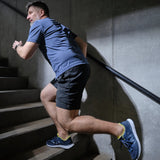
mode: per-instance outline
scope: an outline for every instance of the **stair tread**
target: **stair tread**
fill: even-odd
[[[12,70],[16,70],[16,68],[14,67],[2,66],[0,66],[0,69],[7,69]]]
[[[26,88],[28,89],[18,89],[10,90],[6,90],[0,91],[0,95],[2,93],[8,93],[6,92],[10,93],[17,92],[21,92],[32,91],[39,90],[37,89],[30,89]]]
[[[11,67],[5,66],[0,66],[0,70],[2,68],[9,68]]]
[[[11,79],[11,80],[14,79],[25,79],[27,78],[21,77],[12,76],[8,77],[4,76],[0,76],[0,80]]]
[[[0,85],[1,83],[0,88],[0,90],[6,90],[21,89],[26,89],[28,86],[28,82],[27,78],[21,77],[0,77]]]
[[[60,148],[52,148],[45,145],[46,146],[43,146],[37,149],[33,150],[32,151],[33,155],[34,153],[34,157],[31,157],[27,160],[35,160],[33,159],[43,160],[49,158],[51,158],[54,154],[54,156],[58,154],[62,154],[60,153],[64,152],[64,149]]]
[[[1,90],[0,93],[0,100],[1,98],[0,108],[5,108],[5,106],[17,105],[18,104],[30,103],[40,101],[40,90],[38,89],[30,89],[26,88],[28,89],[22,89],[6,90]]]
[[[40,128],[42,128],[48,126],[53,125],[53,120],[52,122],[51,118],[45,118],[43,119],[31,122],[16,126],[12,127],[6,130],[10,130],[6,132],[0,134],[0,140],[14,136],[17,136],[25,133],[28,132],[39,129]]]
[[[17,76],[18,71],[17,68],[10,67],[4,66],[0,66],[0,76],[5,77],[12,77]]]
[[[8,112],[13,111],[25,109],[34,108],[39,107],[44,105],[40,102],[35,102],[33,103],[27,103],[23,104],[15,105],[5,108],[0,109],[0,113],[4,112]]]
[[[45,145],[44,145],[40,147],[29,151],[21,154],[13,158],[14,159],[18,160],[20,159],[24,159],[25,156],[25,159],[32,160],[45,160],[49,159],[48,160],[60,155],[60,154],[64,154],[64,152],[69,152],[70,155],[72,149],[74,151],[72,152],[77,152],[77,149],[75,149],[76,145],[80,141],[84,140],[84,141],[88,140],[86,138],[86,136],[80,136],[82,138],[78,138],[80,134],[74,133],[72,134],[71,135],[72,139],[75,145],[75,146],[68,150],[67,150],[60,148],[52,148]]]

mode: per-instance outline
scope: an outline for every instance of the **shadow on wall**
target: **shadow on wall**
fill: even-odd
[[[71,25],[74,32],[75,32],[92,44],[88,46],[88,52],[103,61],[105,61],[101,55],[102,55],[111,62],[117,52],[119,53],[123,52],[120,43],[118,47],[117,43],[124,40],[115,36],[120,35],[126,35],[130,36],[130,33],[140,32],[144,30],[153,29],[153,27],[158,26],[157,15],[146,11],[155,7],[155,14],[159,10],[156,8],[159,4],[159,0],[154,0],[150,1],[146,0],[138,1],[140,0],[122,0],[118,1],[112,0],[103,0],[99,1],[95,0],[83,0],[79,1],[72,1],[72,23]],[[103,69],[90,59],[89,60],[91,68],[91,74],[90,78],[86,87],[88,96],[88,98],[82,106],[81,114],[87,114],[92,115],[98,118],[109,121],[118,122],[124,121],[125,119],[130,118],[134,120],[139,137],[142,145],[143,143],[142,130],[136,107],[133,103],[131,99],[114,76],[110,72]],[[124,147],[120,148],[120,143],[113,136],[112,141],[112,145],[114,149],[116,157],[116,160],[129,160],[131,159],[129,154]],[[144,153],[142,153],[140,159],[142,159]],[[143,145],[142,147],[142,152],[143,152]]]
[[[108,71],[100,66],[99,66],[93,61],[89,59],[89,61],[91,69],[91,75],[86,87],[88,98],[84,104],[82,104],[82,108],[81,113],[84,114],[88,114],[100,119],[113,122],[120,122],[125,120],[128,118],[130,118],[134,120],[136,127],[141,143],[142,145],[142,134],[141,125],[135,108],[136,108],[124,90],[113,75]],[[117,139],[113,137],[112,140],[112,145],[114,149],[116,158],[116,160],[127,160],[131,159],[129,154],[125,147],[121,147],[120,143]],[[95,57],[107,64],[102,58],[99,53],[94,47],[89,44],[88,49],[88,53],[92,54]]]

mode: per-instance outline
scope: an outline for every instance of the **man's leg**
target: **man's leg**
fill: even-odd
[[[123,127],[117,123],[115,123],[109,122],[94,118],[95,117],[89,116],[78,116],[78,110],[68,110],[57,107],[57,117],[59,122],[63,127],[66,130],[73,132],[84,133],[104,133],[113,135],[118,137],[119,136],[121,135],[123,131]],[[63,138],[65,138],[64,136]]]
[[[54,122],[55,125],[57,129],[57,131],[61,136],[66,135],[64,136],[68,135],[68,132],[65,130],[63,128],[57,120],[56,101],[55,103],[57,89],[51,84],[51,83],[47,85],[41,92],[41,100],[48,113]]]
[[[139,159],[141,151],[141,147],[140,143],[133,121],[130,119],[128,119],[120,124],[116,123],[109,122],[94,118],[95,117],[89,116],[78,116],[78,110],[68,110],[60,108],[57,107],[57,117],[59,122],[63,127],[66,130],[74,132],[83,133],[104,133],[113,135],[117,137],[127,148],[133,160]]]

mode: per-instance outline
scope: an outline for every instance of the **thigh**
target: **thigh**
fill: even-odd
[[[49,83],[41,92],[41,99],[44,100],[51,101],[55,101],[56,97],[57,89],[53,84]]]

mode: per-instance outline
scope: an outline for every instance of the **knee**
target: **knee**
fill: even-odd
[[[46,101],[47,98],[45,93],[43,89],[40,94],[40,98],[42,102]]]
[[[51,101],[54,101],[54,98],[50,96],[52,95],[50,95],[44,90],[42,90],[40,94],[40,98],[42,103],[45,104]]]

